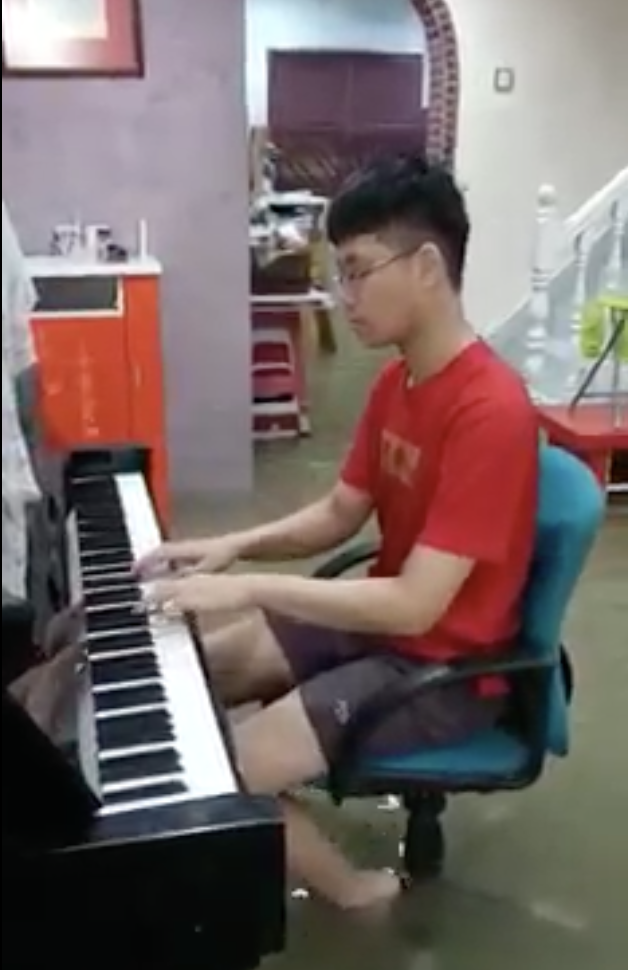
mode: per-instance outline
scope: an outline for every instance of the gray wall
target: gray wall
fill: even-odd
[[[164,263],[163,324],[167,380],[169,437],[175,490],[247,490],[251,485],[249,365],[246,112],[244,93],[244,0],[149,0],[143,3],[147,72],[145,80],[2,80],[3,192],[26,251],[35,252],[47,246],[52,224],[75,217],[111,223],[130,242],[137,218],[147,218],[155,255]]]

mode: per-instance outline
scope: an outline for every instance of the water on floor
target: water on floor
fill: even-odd
[[[566,762],[554,764],[535,788],[523,794],[457,798],[447,814],[448,860],[445,878],[405,899],[387,921],[376,923],[340,916],[310,900],[298,899],[291,903],[289,945],[285,955],[269,963],[269,970],[493,970],[592,970],[621,970],[628,960],[628,717],[628,517],[620,509],[610,516],[570,614],[567,637],[577,672],[573,750]],[[215,500],[210,496],[182,503],[177,524],[181,533],[219,532],[288,512],[319,493],[332,480],[374,365],[351,348],[342,347],[339,358],[316,369],[313,383],[314,433],[310,442],[263,449],[259,456],[256,494],[243,502]],[[331,833],[359,860],[374,865],[395,865],[403,823],[402,812],[385,810],[378,802],[352,802],[336,812],[318,799],[316,808]]]

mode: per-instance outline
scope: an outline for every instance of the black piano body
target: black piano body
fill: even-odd
[[[284,943],[282,840],[275,807],[266,800],[241,796],[226,797],[154,813],[138,827],[137,820],[117,818],[114,824],[85,824],[77,840],[31,848],[17,842],[6,844],[3,830],[3,861],[2,966],[8,970],[39,970],[58,958],[68,970],[86,967],[114,967],[124,970],[191,970],[212,967],[222,970],[253,970],[265,956],[282,950]],[[46,811],[46,793],[42,791],[42,811]]]
[[[58,958],[67,968],[115,966],[121,970],[251,970],[284,947],[286,931],[285,845],[282,817],[276,800],[247,793],[239,777],[231,751],[228,722],[206,678],[205,685],[224,743],[223,757],[233,772],[233,788],[214,794],[182,790],[170,799],[168,779],[157,778],[144,789],[147,798],[139,797],[135,781],[109,791],[98,784],[80,756],[80,745],[48,734],[12,694],[9,679],[3,676],[2,719],[2,963],[6,970],[39,970]],[[147,457],[124,448],[81,453],[68,463],[70,479],[84,483],[136,470],[141,456],[143,474]],[[3,603],[3,634],[14,643],[28,643],[33,618],[29,604]],[[125,764],[118,751],[103,752],[111,769]],[[77,673],[77,691],[85,690],[85,671]],[[69,485],[70,514],[77,494]],[[98,664],[98,653],[92,662],[88,652],[86,669]],[[103,645],[98,631],[92,645]],[[115,644],[124,651],[124,635]]]

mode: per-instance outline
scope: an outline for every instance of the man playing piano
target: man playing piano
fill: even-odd
[[[206,657],[213,679],[230,707],[257,700],[265,705],[235,727],[235,746],[243,774],[251,790],[281,795],[285,806],[289,866],[297,879],[340,907],[350,910],[391,903],[401,891],[400,879],[387,872],[355,870],[318,831],[290,792],[324,774],[348,719],[371,696],[421,664],[502,650],[514,640],[519,624],[519,602],[532,553],[537,487],[537,421],[523,383],[474,333],[464,317],[461,294],[469,227],[463,198],[448,172],[415,159],[397,159],[374,166],[342,191],[330,208],[328,232],[337,250],[340,288],[351,327],[364,345],[398,350],[374,385],[335,486],[317,502],[291,516],[262,527],[218,538],[165,545],[140,565],[158,607],[209,615],[227,612],[242,616],[206,639]],[[457,741],[493,723],[502,710],[505,685],[495,681],[431,692],[392,716],[370,741],[370,751],[384,754]],[[381,535],[381,554],[368,577],[329,581],[265,572],[224,573],[235,564],[303,559],[332,549],[355,535],[375,515]],[[163,567],[174,567],[174,574],[162,578]]]

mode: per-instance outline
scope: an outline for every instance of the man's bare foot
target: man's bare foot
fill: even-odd
[[[346,911],[361,912],[387,910],[399,897],[403,890],[402,880],[394,872],[385,870],[367,870],[357,874],[351,890],[342,898],[338,900],[340,908]]]

